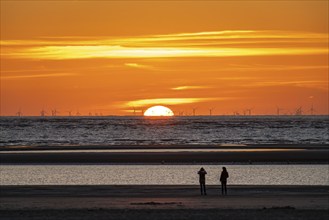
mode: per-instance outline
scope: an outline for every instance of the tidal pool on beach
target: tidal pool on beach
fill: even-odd
[[[198,178],[197,171],[203,166],[207,172],[207,184],[211,185],[215,185],[219,184],[219,177],[222,165],[209,165],[205,164],[193,165],[138,165],[134,164],[124,165],[30,165],[0,165],[0,172],[1,176],[0,181],[0,185],[193,185],[198,184]],[[329,185],[329,164],[292,164],[286,165],[272,164],[252,165],[226,165],[230,176],[228,180],[228,184],[237,185]]]

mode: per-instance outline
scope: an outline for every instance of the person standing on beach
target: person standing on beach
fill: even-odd
[[[207,173],[203,167],[200,167],[202,168],[198,171],[199,177],[199,181],[200,185],[201,195],[207,195],[206,191],[205,180],[205,176]]]
[[[229,176],[228,171],[227,173],[226,167],[222,167],[222,169],[223,169],[221,173],[220,178],[221,185],[222,195],[227,194],[227,179]]]

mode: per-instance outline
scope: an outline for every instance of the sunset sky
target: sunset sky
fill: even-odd
[[[310,114],[310,109],[313,104],[315,110],[314,114],[328,114],[328,1],[71,1],[1,1],[1,115],[14,115],[20,109],[24,115],[39,115],[42,108],[50,115],[52,110],[57,109],[59,115],[77,114],[132,115],[135,109],[137,114],[154,105],[163,105],[172,109],[176,115],[180,112],[192,115],[192,109],[196,107],[196,114],[209,115],[209,109],[213,109],[213,114],[231,115],[235,112],[241,114],[248,109],[252,109],[252,114],[276,114],[279,107],[281,114],[293,114],[297,108],[302,107],[304,114]]]

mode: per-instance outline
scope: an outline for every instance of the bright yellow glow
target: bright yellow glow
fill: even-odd
[[[210,87],[202,86],[180,86],[172,88],[172,90],[179,90],[177,91],[182,90],[186,90],[197,89],[201,89],[208,88]]]
[[[11,57],[33,59],[59,60],[72,59],[103,58],[163,58],[186,57],[223,57],[246,56],[264,56],[287,55],[291,55],[324,54],[328,54],[328,48],[322,48],[313,47],[303,48],[223,48],[189,47],[191,48],[183,47],[146,47],[140,48],[117,46],[103,46],[46,46],[24,49],[13,48],[12,50],[7,49],[1,54],[10,58]]]
[[[143,69],[147,69],[151,70],[154,68],[150,67],[152,66],[146,65],[135,63],[125,63],[124,65],[127,67],[136,68]]]
[[[177,105],[194,103],[206,101],[217,100],[223,100],[227,98],[224,98],[181,98],[160,98],[158,99],[144,99],[132,101],[131,101],[125,104],[130,107],[140,107],[144,106],[157,104],[161,103],[162,104],[173,105]]]
[[[234,31],[223,31],[203,32],[145,36],[126,38],[113,38],[75,39],[75,41],[70,38],[59,41],[58,39],[48,40],[6,40],[0,41],[1,46],[7,46],[1,49],[1,55],[8,58],[20,58],[31,59],[54,60],[101,58],[164,58],[187,57],[224,57],[247,56],[267,56],[290,55],[299,55],[328,54],[328,34],[281,31],[236,30]],[[138,68],[143,68],[144,66],[134,63],[127,63],[126,66]]]
[[[174,116],[174,114],[172,110],[166,107],[162,106],[154,106],[149,108],[145,111],[144,116]]]

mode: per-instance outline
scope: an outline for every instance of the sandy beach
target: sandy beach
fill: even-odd
[[[105,185],[103,186],[1,186],[1,219],[96,219],[203,219],[216,219],[220,218],[229,219],[277,219],[281,218],[298,219],[327,219],[329,206],[329,186],[229,186],[229,193],[226,197],[221,195],[218,186],[208,186],[207,196],[200,196],[198,186],[157,185],[121,185],[117,186]]]
[[[23,185],[19,186],[9,185],[1,185],[0,219],[50,219],[113,219],[118,220],[123,219],[161,219],[244,219],[249,220],[270,219],[329,219],[329,186],[289,186],[236,185],[229,185],[229,194],[225,196],[220,195],[219,186],[212,185],[208,187],[207,196],[201,196],[198,185],[41,185]],[[1,148],[0,155],[1,164],[55,164],[84,164],[139,163],[143,164],[154,163],[174,163],[181,164],[229,162],[248,163],[260,162],[269,163],[322,163],[327,164],[329,159],[329,151],[324,145],[264,145],[242,146],[201,146],[183,146],[175,145],[173,146],[43,146],[25,146]]]
[[[162,146],[151,146],[146,146],[22,146],[2,147],[0,150],[0,163],[34,163],[63,163],[67,164],[82,163],[176,163],[200,163],[204,162],[208,163],[225,162],[257,162],[310,163],[328,163],[329,159],[329,149],[324,145],[261,145],[239,146],[194,145],[182,146],[178,145]]]

